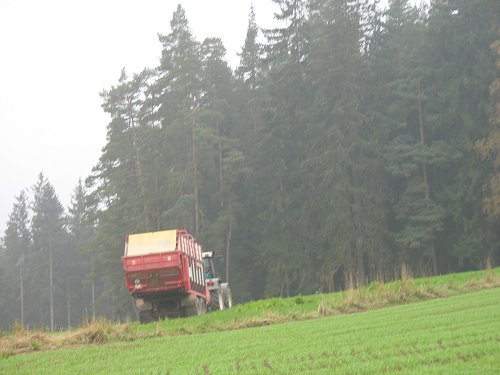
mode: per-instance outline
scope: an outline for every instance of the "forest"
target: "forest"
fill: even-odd
[[[247,34],[241,45],[239,65],[233,69],[227,64],[225,47],[219,38],[194,39],[184,9],[179,5],[170,20],[169,34],[158,34],[161,57],[157,65],[136,73],[122,71],[117,83],[101,92],[103,110],[109,114],[106,143],[90,175],[76,184],[70,206],[65,210],[51,184],[41,172],[34,185],[18,194],[0,243],[0,329],[10,329],[15,323],[54,330],[78,325],[99,315],[115,321],[136,318],[133,301],[126,289],[121,260],[126,234],[177,228],[188,229],[207,251],[216,251],[221,273],[230,282],[237,303],[267,297],[331,292],[379,281],[389,281],[408,271],[414,277],[480,269],[500,263],[500,1],[496,0],[432,0],[429,4],[416,6],[409,0],[390,0],[385,8],[376,0],[272,0],[276,8],[276,29],[260,29],[252,7],[249,13]]]

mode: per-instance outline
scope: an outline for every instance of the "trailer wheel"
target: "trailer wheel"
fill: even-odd
[[[199,297],[198,300],[198,315],[202,315],[206,313],[207,312],[207,308],[206,303],[204,299]]]
[[[227,283],[224,283],[220,286],[222,286],[223,297],[224,305],[226,308],[231,308],[233,304],[232,295],[231,289]]]
[[[147,310],[149,311],[140,311],[139,314],[139,320],[141,324],[144,324],[152,322],[152,316],[151,311]]]
[[[192,314],[191,312],[190,316],[199,316],[205,314],[206,310],[206,306],[203,299],[199,297],[196,297],[196,301],[194,307],[193,305]]]
[[[185,317],[189,317],[197,315],[197,308],[194,306],[187,306],[183,308],[183,314],[181,314]]]
[[[206,306],[205,302],[202,298],[198,297],[194,300],[194,304],[193,302],[188,305],[184,307],[184,313],[183,315],[187,317],[196,316],[202,315],[206,313]]]

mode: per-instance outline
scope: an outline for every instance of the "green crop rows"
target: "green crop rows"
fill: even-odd
[[[113,374],[175,374],[274,373],[377,374],[381,373],[456,374],[462,373],[485,374],[500,373],[500,287],[467,294],[353,314],[253,328],[212,333],[163,337],[98,345],[81,346],[52,351],[34,352],[0,359],[0,374]]]

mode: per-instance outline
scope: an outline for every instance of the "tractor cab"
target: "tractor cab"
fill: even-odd
[[[217,278],[218,274],[217,274],[214,262],[214,253],[213,251],[211,252],[203,252],[202,256],[203,256],[204,265],[205,273],[205,277],[208,281],[209,280]]]
[[[206,285],[208,290],[210,291],[210,303],[209,308],[212,310],[222,310],[226,308],[232,307],[232,296],[231,291],[227,282],[222,282],[221,278],[215,267],[214,256],[214,251],[204,252],[202,255],[204,263]]]

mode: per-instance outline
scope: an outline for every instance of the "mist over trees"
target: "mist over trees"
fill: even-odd
[[[74,326],[97,315],[119,320],[135,316],[132,300],[125,286],[121,260],[126,234],[176,228],[187,228],[205,248],[220,255],[220,271],[230,281],[235,299],[239,302],[265,297],[330,292],[378,280],[383,281],[399,277],[402,265],[418,276],[478,269],[500,260],[500,24],[500,3],[496,0],[434,0],[426,7],[416,8],[407,0],[390,0],[386,10],[369,0],[272,0],[278,7],[276,29],[260,30],[254,11],[250,8],[246,38],[241,42],[240,65],[233,71],[228,65],[220,38],[194,39],[184,10],[180,5],[171,17],[169,34],[159,34],[161,57],[157,65],[132,74],[123,70],[117,83],[101,93],[103,110],[110,115],[106,144],[90,176],[76,185],[70,206],[65,211],[49,181],[41,174],[32,189],[23,190],[16,198],[0,248],[0,328],[7,328],[15,322],[53,329]]]

